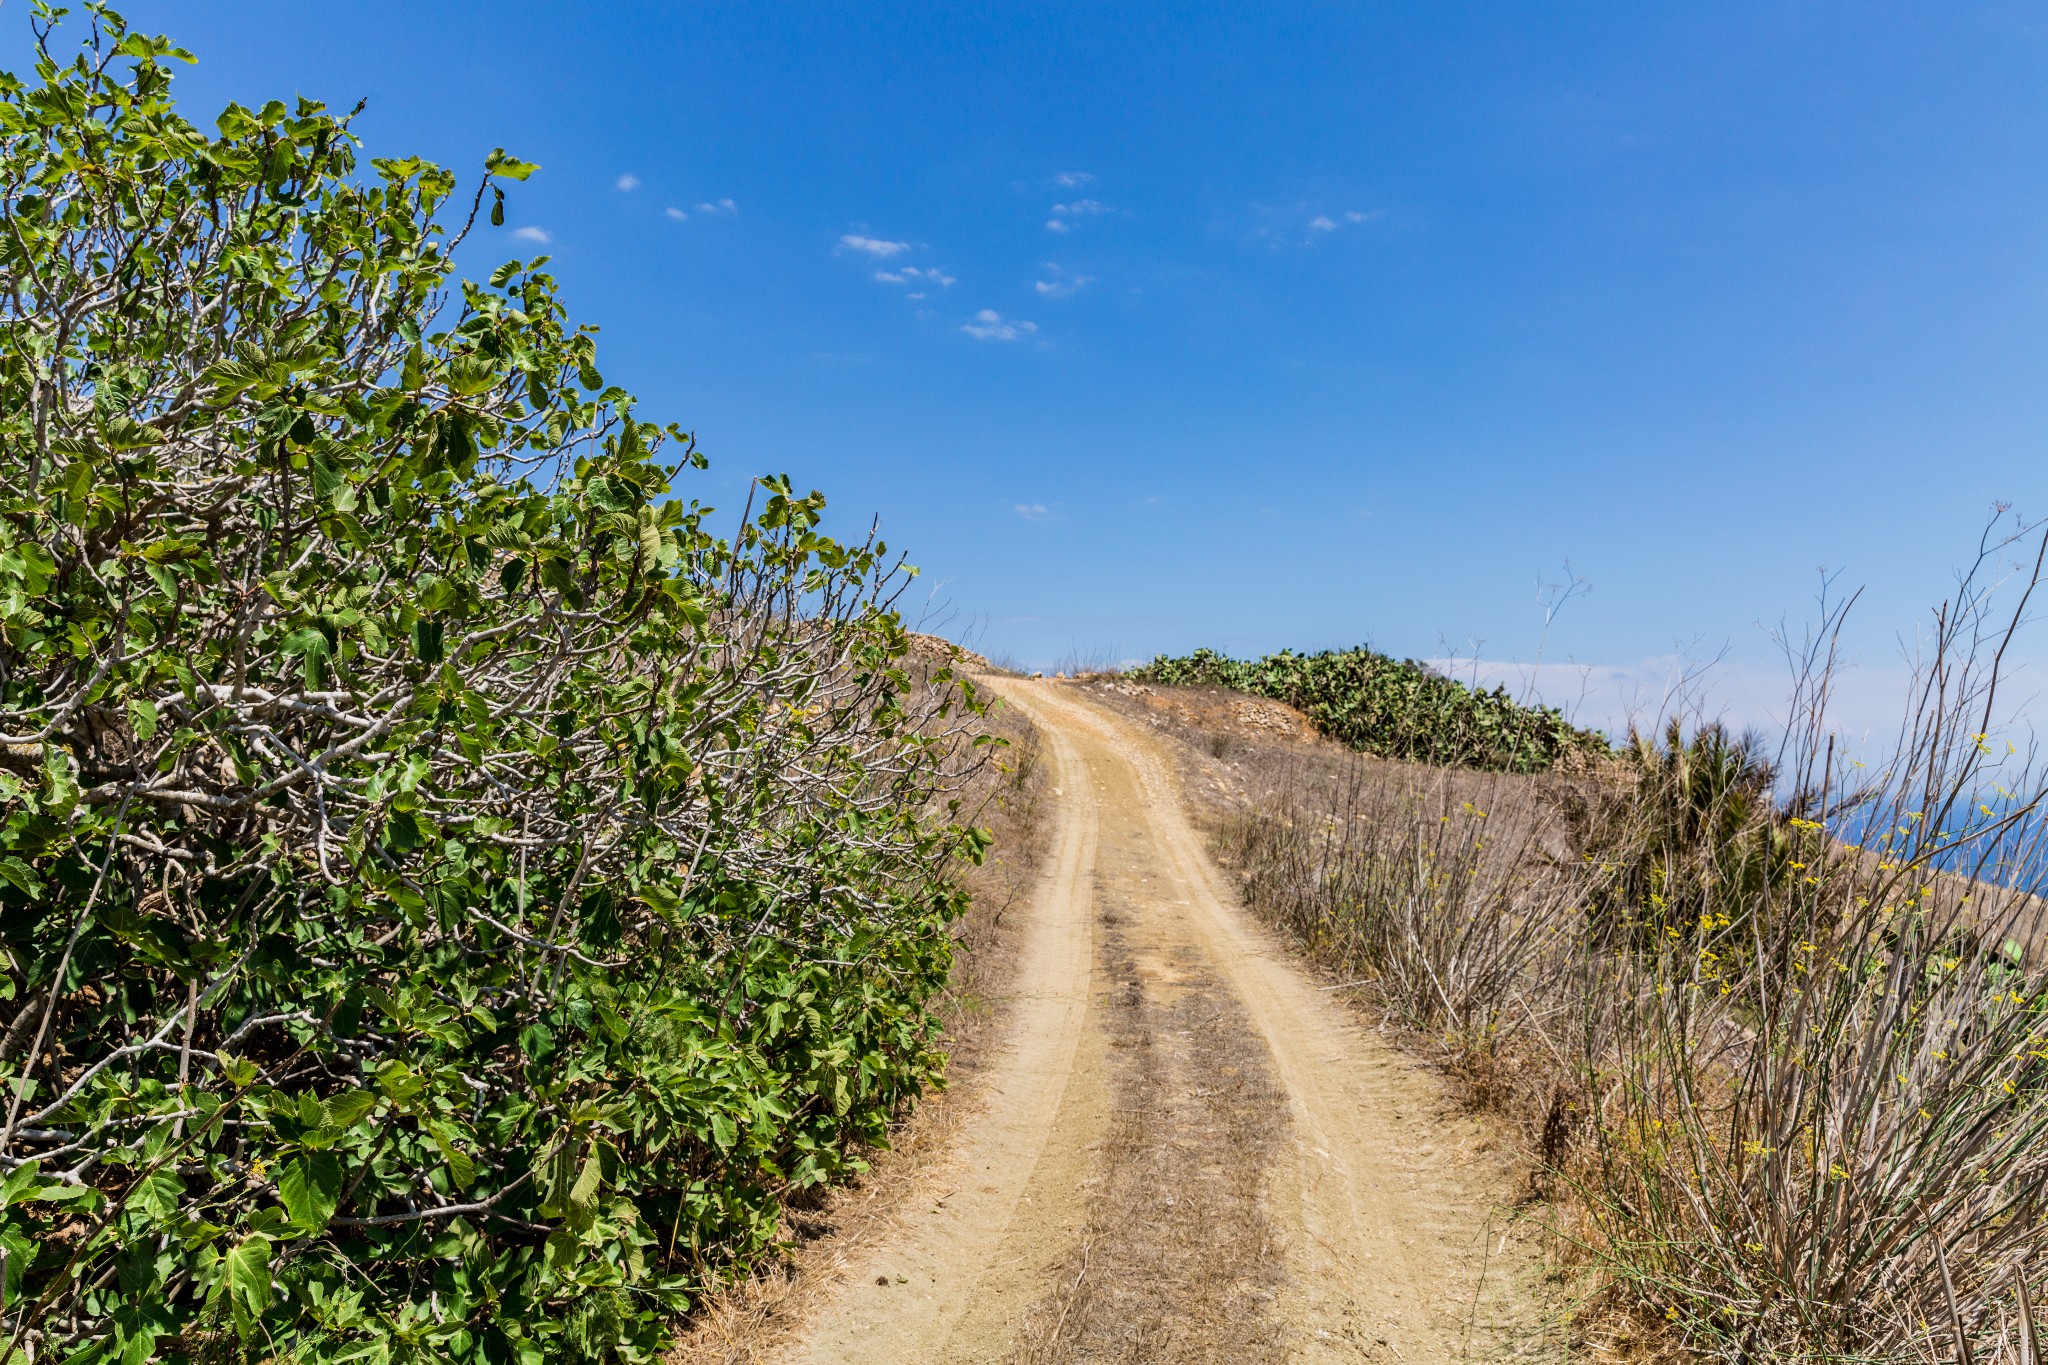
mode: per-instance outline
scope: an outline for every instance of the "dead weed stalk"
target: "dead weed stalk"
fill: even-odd
[[[1656,741],[1636,736],[1608,772],[1537,780],[1355,760],[1340,777],[1297,769],[1271,799],[1244,803],[1219,835],[1251,904],[1408,1029],[1440,1039],[1454,1068],[1517,1118],[1565,1227],[1629,1314],[1646,1312],[1697,1353],[1731,1360],[2036,1361],[2030,1306],[2048,1272],[2048,1032],[2041,937],[2048,772],[2009,731],[2008,653],[2040,585],[2048,541],[2035,532],[2016,574],[1992,581],[2019,538],[1988,536],[1954,597],[1936,611],[1902,728],[1883,762],[1858,761],[1835,739],[1826,719],[1847,603],[1824,607],[1820,628],[1795,647],[1794,721],[1775,751],[1711,725],[1669,723]]]

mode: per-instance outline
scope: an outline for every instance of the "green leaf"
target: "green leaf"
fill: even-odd
[[[130,32],[125,34],[115,50],[118,54],[153,62],[159,58],[170,57],[192,65],[197,59],[188,51],[174,45],[164,36],[151,37],[138,33]]]
[[[14,1304],[38,1253],[37,1243],[20,1227],[10,1227],[0,1234],[0,1248],[4,1248],[7,1254],[4,1285],[4,1297],[10,1305]]]
[[[573,1183],[576,1170],[575,1152],[567,1139],[563,1138],[547,1153],[537,1174],[543,1214],[550,1217],[561,1217],[567,1207],[569,1189]]]
[[[329,652],[330,646],[325,634],[315,627],[307,626],[291,632],[279,645],[280,652],[287,655],[319,656],[324,658]]]
[[[18,857],[10,856],[0,860],[0,881],[5,881],[31,897],[39,897],[42,893],[42,883],[29,866]]]
[[[581,1213],[593,1210],[601,1184],[601,1166],[595,1154],[587,1158],[567,1196],[567,1205],[570,1210]]]
[[[411,810],[397,809],[391,812],[387,822],[387,843],[393,848],[403,853],[431,844],[435,832],[429,822]]]
[[[440,611],[456,604],[460,598],[460,586],[450,578],[436,574],[426,574],[418,580],[417,586],[419,610],[430,613]]]
[[[101,434],[102,441],[108,450],[123,451],[145,448],[162,443],[164,436],[157,429],[125,416],[116,416],[103,423]]]
[[[444,623],[438,620],[422,618],[415,623],[413,634],[415,653],[422,663],[433,665],[442,662],[444,655]]]
[[[94,485],[94,467],[89,459],[76,459],[66,466],[57,480],[57,486],[67,498],[75,501],[84,498]]]
[[[0,1210],[20,1201],[40,1181],[40,1158],[32,1158],[18,1166],[0,1182]]]
[[[175,1213],[186,1191],[184,1182],[171,1167],[161,1165],[152,1168],[137,1180],[128,1193],[127,1202],[129,1207],[137,1210],[153,1219],[168,1219]]]
[[[305,661],[305,688],[311,692],[326,692],[328,688],[328,661],[334,657],[334,647],[325,632],[314,626],[302,626],[286,636],[279,650],[286,655],[301,655]]]
[[[393,1102],[401,1105],[419,1095],[426,1085],[426,1080],[404,1062],[393,1059],[380,1064],[377,1070],[377,1084]]]
[[[119,1349],[99,1359],[120,1365],[145,1365],[157,1359],[156,1345],[160,1337],[170,1333],[173,1327],[169,1314],[161,1303],[129,1303],[115,1309],[113,1343]]]
[[[543,1261],[548,1267],[558,1271],[575,1262],[581,1256],[581,1241],[574,1233],[565,1229],[557,1229],[549,1234],[544,1243]]]
[[[361,1122],[377,1105],[378,1097],[368,1090],[356,1089],[339,1093],[326,1099],[322,1105],[325,1126],[341,1130],[349,1129]]]
[[[127,706],[132,727],[138,741],[144,744],[151,742],[158,728],[159,718],[157,707],[148,698],[132,698]]]
[[[152,542],[141,549],[142,556],[148,563],[159,564],[178,562],[198,558],[205,552],[202,543],[193,539],[173,536]]]
[[[540,168],[537,164],[521,161],[508,155],[502,147],[496,149],[486,157],[485,166],[487,175],[501,176],[510,180],[523,181]]]
[[[237,1088],[244,1088],[256,1079],[258,1072],[257,1066],[253,1061],[217,1051],[215,1055],[220,1064],[222,1077]]]
[[[431,1123],[427,1125],[429,1134],[449,1168],[451,1176],[459,1190],[466,1190],[473,1183],[475,1176],[475,1162],[458,1144],[456,1134],[444,1124]]]
[[[270,1271],[271,1239],[261,1234],[251,1234],[240,1242],[223,1257],[215,1294],[226,1297],[238,1334],[245,1340],[254,1335],[256,1323],[272,1304],[272,1284]]]
[[[0,555],[0,571],[19,579],[29,596],[38,596],[46,591],[56,571],[56,561],[45,549],[32,542],[22,542],[5,555]]]
[[[449,387],[458,395],[472,397],[487,393],[499,383],[502,377],[499,367],[483,357],[464,356],[453,360],[449,365],[447,375]]]
[[[80,789],[71,755],[53,745],[45,745],[43,756],[44,786],[42,800],[45,809],[54,814],[68,814],[76,804],[80,794]]]
[[[319,1151],[302,1154],[288,1163],[278,1180],[279,1197],[294,1224],[311,1232],[322,1231],[334,1214],[343,1185],[343,1171],[338,1157],[332,1152]]]

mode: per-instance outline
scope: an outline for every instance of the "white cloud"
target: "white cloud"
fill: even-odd
[[[687,219],[688,215],[683,209],[673,206],[669,206],[665,211],[667,216],[672,219],[678,221],[683,221]]]
[[[1066,203],[1058,203],[1052,206],[1046,226],[1048,230],[1063,233],[1070,231],[1073,225],[1072,220],[1092,215],[1112,212],[1107,205],[1092,199],[1085,198]]]
[[[1066,188],[1077,188],[1094,181],[1096,177],[1090,173],[1082,171],[1070,171],[1060,173],[1054,177],[1054,183]]]
[[[710,202],[699,203],[696,207],[698,212],[705,214],[737,214],[736,203],[730,198],[723,198],[714,203]]]
[[[902,285],[918,282],[945,288],[957,282],[955,278],[944,273],[942,269],[936,267],[922,268],[906,266],[894,271],[875,271],[873,277],[877,282]]]
[[[639,188],[642,182],[637,176],[629,172],[620,175],[615,182],[616,189],[623,192],[629,192]]]
[[[1349,227],[1371,222],[1384,217],[1383,211],[1331,210],[1327,212],[1315,209],[1306,201],[1296,201],[1290,204],[1256,203],[1249,206],[1252,220],[1244,239],[1276,249],[1312,246],[1327,237],[1333,238]]]
[[[1094,277],[1071,274],[1055,262],[1046,262],[1044,268],[1051,278],[1034,281],[1034,288],[1040,296],[1050,298],[1066,297],[1094,282]]]
[[[551,241],[551,235],[545,230],[539,227],[528,225],[516,229],[512,236],[519,240],[543,244]]]
[[[1299,245],[1311,245],[1322,236],[1335,233],[1345,228],[1375,221],[1384,215],[1380,210],[1367,212],[1353,210],[1340,213],[1317,213],[1305,219],[1306,236],[1300,239]],[[1274,221],[1254,232],[1254,237],[1276,246],[1285,245],[1295,240],[1285,224],[1297,214],[1309,214],[1306,205],[1298,205],[1292,210],[1279,210]]]
[[[1037,326],[1034,322],[1012,319],[1005,319],[993,309],[982,309],[975,316],[974,320],[962,326],[960,330],[979,340],[1013,341],[1037,331]]]
[[[1020,517],[1028,521],[1038,521],[1046,519],[1049,515],[1049,509],[1045,504],[1037,503],[1019,503],[1014,506],[1015,513]]]
[[[845,234],[839,240],[842,249],[864,252],[879,259],[889,259],[909,249],[909,243],[883,240],[855,234]]]

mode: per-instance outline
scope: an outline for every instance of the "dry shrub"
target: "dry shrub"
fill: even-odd
[[[1243,871],[1247,904],[1371,994],[1376,1003],[1413,1030],[1444,1035],[1457,1053],[1490,1055],[1538,1016],[1528,987],[1564,969],[1559,951],[1570,927],[1572,882],[1540,855],[1540,837],[1548,826],[1533,786],[1510,776],[1448,773],[1353,758],[1341,775],[1312,789],[1322,799],[1304,803],[1301,792],[1275,806],[1245,806],[1220,831],[1224,852]]]
[[[1219,832],[1250,904],[1417,1036],[1433,1036],[1476,1100],[1503,1108],[1522,1130],[1570,1259],[1598,1270],[1587,1284],[1599,1336],[1671,1343],[1728,1360],[2026,1360],[2020,1296],[2048,1273],[2048,1042],[2040,936],[2045,773],[2030,750],[2003,740],[2000,688],[2008,650],[2041,577],[2040,545],[1996,604],[1989,575],[2012,540],[1989,538],[1955,597],[1937,611],[1902,729],[1886,760],[1866,766],[1843,753],[1825,720],[1844,612],[1833,608],[1796,652],[1795,722],[1769,762],[1757,740],[1675,723],[1598,775],[1527,780],[1354,760],[1344,771],[1297,759],[1256,802],[1244,801]]]

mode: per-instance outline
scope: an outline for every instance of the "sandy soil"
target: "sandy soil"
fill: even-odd
[[[841,1258],[793,1360],[826,1363],[1436,1361],[1547,1358],[1531,1259],[1505,1213],[1513,1189],[1474,1119],[1450,1106],[1441,1083],[1366,1030],[1245,915],[1188,822],[1160,740],[1060,683],[989,680],[1038,725],[1052,764],[1058,811],[1054,851],[1023,927],[1008,1037],[961,1116],[951,1147],[920,1171],[893,1224]]]

